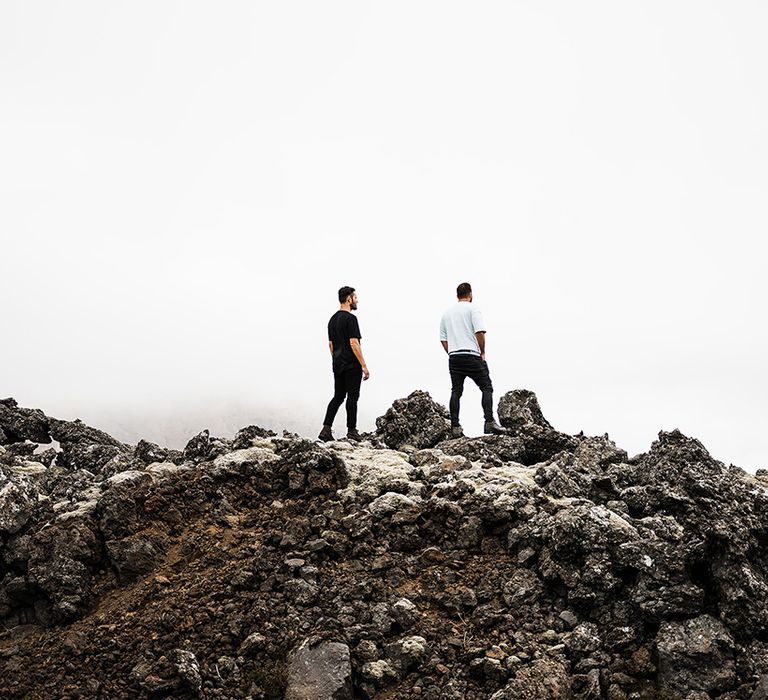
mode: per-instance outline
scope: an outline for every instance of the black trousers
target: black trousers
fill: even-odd
[[[485,421],[493,421],[493,389],[487,363],[478,356],[468,353],[466,354],[453,354],[449,356],[449,369],[452,385],[452,389],[449,407],[452,426],[459,426],[460,399],[463,393],[465,377],[469,377],[475,382],[482,392],[482,405]]]
[[[334,371],[334,395],[329,403],[323,424],[331,427],[339,409],[346,398],[347,430],[355,430],[357,426],[357,408],[363,374],[360,365],[356,367],[341,371]]]

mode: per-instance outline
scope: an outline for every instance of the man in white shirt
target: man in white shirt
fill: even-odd
[[[457,289],[458,302],[443,314],[440,325],[440,341],[449,357],[449,369],[452,385],[452,391],[449,405],[453,437],[463,437],[463,431],[459,422],[460,399],[463,393],[464,381],[468,376],[475,382],[482,392],[482,405],[485,419],[484,434],[503,434],[507,431],[495,421],[493,413],[493,389],[485,356],[485,336],[486,330],[480,310],[472,306],[472,291],[470,283],[461,283]]]

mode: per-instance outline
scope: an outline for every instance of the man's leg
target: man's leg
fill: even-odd
[[[466,376],[461,363],[462,358],[449,357],[449,371],[451,379],[452,388],[449,406],[452,427],[459,427],[460,399],[463,393],[464,381]]]
[[[331,427],[338,411],[344,400],[346,393],[346,386],[344,372],[334,372],[334,395],[328,405],[326,414],[323,425]]]
[[[362,379],[362,368],[345,371],[345,388],[347,396],[346,407],[348,432],[355,432],[357,428],[357,409]]]
[[[487,362],[478,357],[472,357],[473,365],[469,375],[477,385],[482,393],[481,402],[484,414],[485,423],[494,422],[493,407],[493,389],[488,367]]]

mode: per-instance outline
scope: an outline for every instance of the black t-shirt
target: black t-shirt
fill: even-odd
[[[356,317],[350,312],[343,310],[338,310],[331,318],[328,324],[328,336],[333,345],[333,372],[339,372],[360,367],[360,364],[352,351],[350,344],[350,338],[361,338],[358,322]]]

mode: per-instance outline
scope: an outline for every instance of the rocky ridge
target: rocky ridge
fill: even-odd
[[[81,422],[61,421],[7,399],[0,403],[0,696],[11,698],[378,698],[607,699],[766,700],[768,691],[768,474],[751,475],[713,459],[699,442],[676,431],[662,432],[647,453],[630,457],[606,436],[564,435],[546,422],[533,392],[518,390],[502,396],[497,412],[509,435],[451,439],[446,410],[421,391],[396,401],[364,443],[320,443],[249,426],[230,439],[199,433],[179,452],[143,441],[133,447]]]

